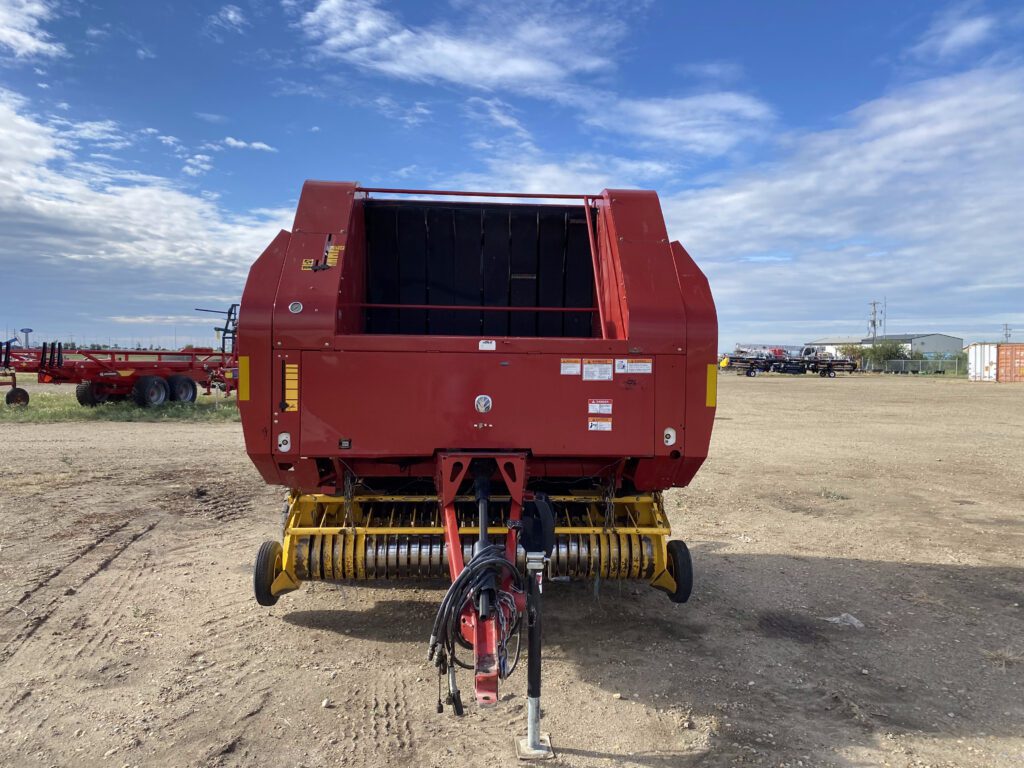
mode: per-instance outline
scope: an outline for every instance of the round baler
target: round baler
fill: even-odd
[[[449,681],[447,700],[462,712],[454,671],[460,664],[473,669],[475,698],[484,707],[498,702],[498,682],[516,666],[519,628],[530,628],[530,738],[523,749],[544,752],[538,731],[540,589],[547,578],[644,580],[678,603],[689,598],[693,574],[686,546],[672,535],[660,492],[688,484],[707,456],[716,405],[718,320],[707,280],[682,246],[668,237],[658,197],[652,191],[606,190],[598,195],[542,195],[361,188],[358,184],[310,181],[303,186],[292,231],[281,231],[252,267],[244,290],[238,324],[238,398],[248,454],[266,481],[289,488],[283,540],[264,543],[253,574],[257,601],[269,606],[304,582],[451,578],[432,633],[429,654]]]

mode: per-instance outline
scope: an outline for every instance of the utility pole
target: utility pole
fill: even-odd
[[[875,300],[868,303],[871,309],[868,328],[872,339],[872,347],[875,346],[877,338],[877,333],[879,326],[879,317],[878,308],[881,302]]]
[[[1004,323],[1003,328],[1004,341],[1008,343],[1010,341],[1011,335],[1013,330],[1008,324]]]

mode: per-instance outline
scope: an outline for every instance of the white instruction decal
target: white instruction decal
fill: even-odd
[[[478,350],[483,351],[492,351],[496,350],[496,340],[480,340],[478,344]]]
[[[631,358],[629,359],[615,359],[615,373],[620,374],[651,374],[653,370],[653,358]]]
[[[582,360],[582,378],[586,381],[609,381],[613,380],[613,359],[585,359]]]
[[[588,414],[592,414],[611,415],[613,411],[613,401],[610,399],[588,399]]]
[[[560,365],[560,375],[579,376],[581,373],[581,358],[561,358]]]
[[[612,419],[603,417],[590,417],[588,420],[588,431],[612,431]]]

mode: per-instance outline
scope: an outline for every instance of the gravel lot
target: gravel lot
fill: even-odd
[[[691,543],[698,579],[693,601],[677,607],[643,584],[554,584],[546,591],[545,730],[551,731],[559,766],[1022,766],[1024,751],[1024,388],[912,377],[723,377],[711,457],[690,488],[666,494],[675,534]],[[443,585],[307,586],[266,610],[251,598],[251,562],[260,541],[277,533],[283,491],[264,486],[246,457],[238,423],[92,423],[14,424],[0,422],[0,765],[56,765],[514,766],[513,738],[525,731],[525,671],[506,682],[500,707],[459,718],[435,714],[436,681],[425,661],[426,640]],[[865,624],[861,629],[825,621],[845,612]]]

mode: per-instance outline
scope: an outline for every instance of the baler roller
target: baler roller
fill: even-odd
[[[294,541],[295,559],[295,576],[302,581],[344,581],[447,578],[449,572],[448,555],[443,534],[421,534],[415,535],[345,532],[296,537]],[[586,534],[560,533],[556,531],[555,546],[547,568],[550,577],[581,579],[651,579],[655,572],[655,537],[621,533],[594,533]],[[473,558],[473,536],[461,536],[463,559],[467,564]],[[517,549],[516,565],[522,573],[526,574],[526,552],[520,545]],[[505,535],[507,528],[491,528],[496,535]]]

